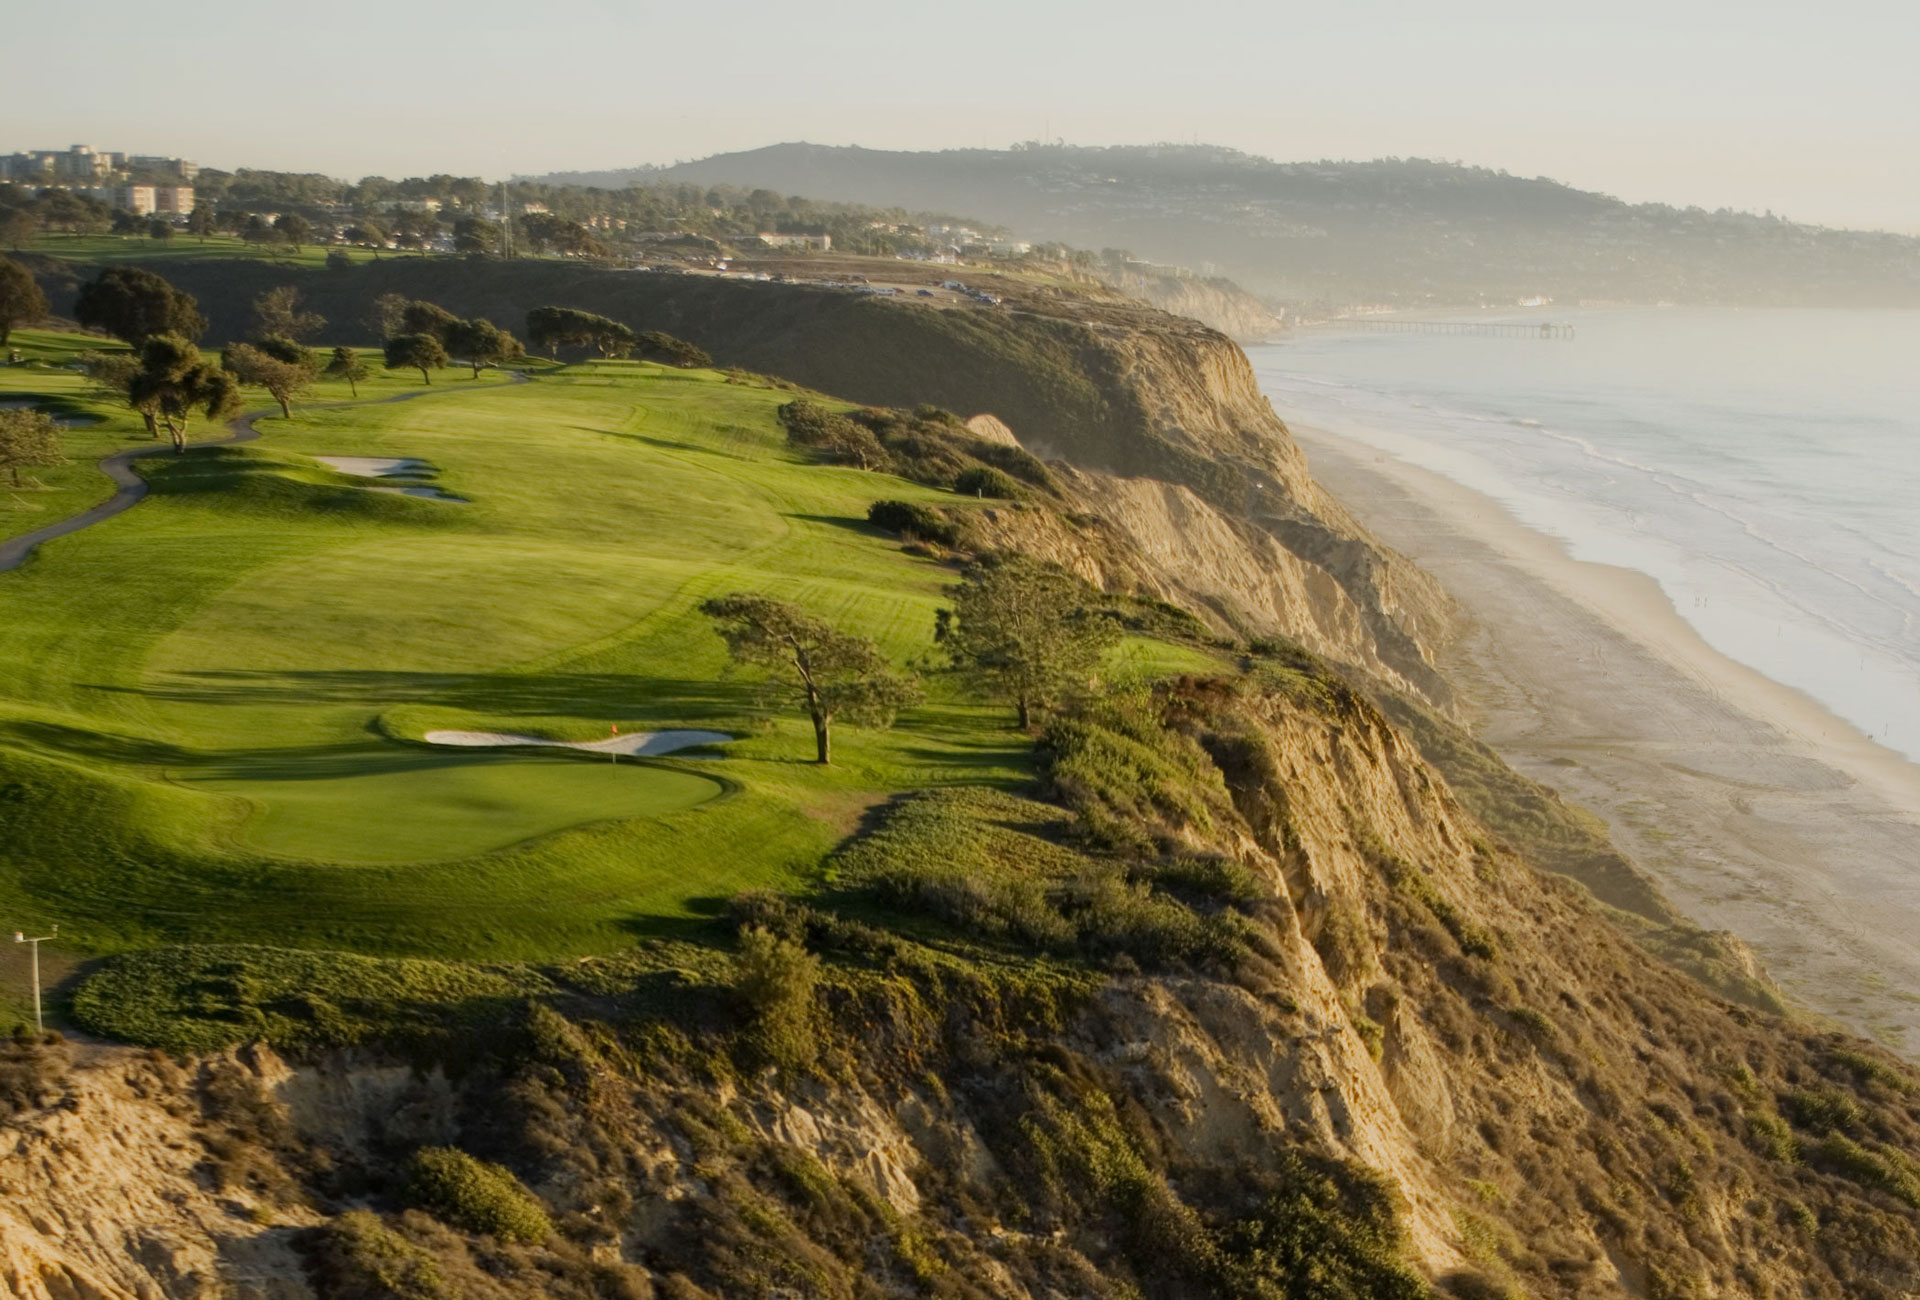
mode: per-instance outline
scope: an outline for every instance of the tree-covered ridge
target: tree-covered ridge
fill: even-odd
[[[499,184],[448,175],[391,180],[378,176],[349,181],[317,174],[240,169],[231,173],[208,168],[195,181],[196,209],[189,232],[230,231],[255,242],[302,245],[317,228],[345,227],[349,241],[414,247],[450,235],[460,252],[500,252],[499,219],[508,215],[526,252],[604,253],[642,235],[721,240],[769,234],[827,235],[837,248],[869,253],[924,252],[934,247],[923,228],[940,217],[893,206],[840,202],[777,193],[763,188],[677,184],[601,187],[520,180]],[[27,186],[0,183],[0,241],[20,248],[36,229],[96,234],[114,229],[114,210],[87,196],[52,189],[38,196]],[[130,233],[148,234],[146,222]],[[998,231],[975,221],[984,234]]]

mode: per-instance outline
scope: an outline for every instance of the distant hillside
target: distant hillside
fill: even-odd
[[[837,200],[965,212],[1010,226],[1027,238],[1058,240],[1083,247],[1124,247],[1153,260],[1213,266],[1255,291],[1298,304],[1512,302],[1520,298],[1762,305],[1920,305],[1920,239],[1884,233],[1829,230],[1751,214],[1628,203],[1558,183],[1454,164],[1416,160],[1280,163],[1222,148],[1177,146],[1095,148],[1051,146],[913,153],[784,143],[665,168],[576,174],[549,179],[609,186],[674,182],[757,186]]]

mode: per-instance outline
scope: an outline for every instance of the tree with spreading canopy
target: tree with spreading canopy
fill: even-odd
[[[441,337],[450,354],[464,360],[469,364],[476,380],[484,367],[524,355],[524,348],[518,339],[482,317],[455,321],[446,326]]]
[[[872,431],[841,414],[803,398],[779,406],[777,413],[790,443],[813,450],[827,457],[856,464],[864,471],[884,467],[889,460],[884,448]]]
[[[444,344],[447,340],[448,329],[459,323],[459,318],[436,304],[420,300],[406,302],[400,313],[400,329],[401,333],[430,335]]]
[[[312,230],[311,222],[297,212],[286,212],[277,216],[273,223],[273,229],[280,238],[297,249],[309,241]]]
[[[270,357],[291,365],[302,365],[317,372],[319,360],[315,352],[292,339],[283,336],[265,335],[249,340],[252,345]]]
[[[710,355],[693,343],[661,331],[645,331],[638,336],[642,355],[680,368],[699,368],[711,366],[712,362]]]
[[[240,383],[264,388],[282,408],[283,418],[291,418],[291,399],[311,385],[316,377],[316,370],[308,354],[296,347],[297,360],[289,360],[253,344],[241,343],[226,349],[222,356],[223,364]]]
[[[51,416],[42,411],[0,409],[0,470],[8,474],[11,488],[24,487],[21,473],[22,469],[55,466],[67,463],[61,447],[61,427]]]
[[[50,304],[33,276],[22,264],[0,256],[0,348],[7,344],[15,327],[37,322],[47,315]]]
[[[463,253],[483,255],[491,255],[498,250],[500,236],[497,224],[480,217],[468,216],[456,220],[452,229],[455,250]]]
[[[112,218],[112,208],[99,200],[67,190],[53,189],[42,193],[35,204],[40,221],[46,228],[80,234],[97,233],[108,229]]]
[[[704,601],[701,608],[725,642],[735,662],[764,669],[769,692],[777,701],[806,713],[813,725],[818,763],[831,763],[831,726],[838,719],[856,726],[888,728],[899,710],[920,698],[917,680],[894,672],[888,660],[873,641],[841,632],[790,603],[759,593],[739,593]]]
[[[324,377],[349,382],[351,395],[357,399],[357,383],[369,378],[369,371],[364,361],[355,349],[345,346],[338,346],[333,349],[331,357],[322,373]]]
[[[551,250],[568,255],[605,255],[607,249],[581,224],[551,213],[529,213],[520,220],[520,231],[528,247],[537,253]]]
[[[386,293],[378,296],[373,300],[366,322],[384,340],[405,332],[405,313],[410,301],[403,295],[395,293]]]
[[[206,332],[207,324],[193,296],[179,290],[157,274],[138,267],[121,265],[108,268],[95,280],[82,287],[74,303],[75,319],[83,326],[102,331],[137,348],[155,336],[170,335],[193,342]]]
[[[156,419],[166,425],[176,452],[184,452],[189,419],[197,410],[213,421],[236,415],[240,407],[239,385],[234,375],[204,359],[193,342],[173,334],[159,334],[144,340],[138,353],[138,363],[128,378],[127,397],[130,406],[144,416],[151,430]]]
[[[1077,688],[1084,688],[1106,651],[1119,640],[1119,627],[1097,607],[1098,593],[1080,578],[1058,566],[1019,555],[970,566],[960,585],[947,589],[953,604],[936,614],[935,640],[946,649],[956,667],[986,693],[1013,703],[1021,729],[1030,728],[1035,710],[1053,706]]]
[[[556,358],[559,347],[593,347],[605,358],[622,357],[630,354],[637,342],[636,334],[627,326],[604,316],[576,309],[543,305],[529,311],[526,324],[528,337],[535,347],[545,349]]]
[[[0,205],[0,243],[19,251],[33,241],[40,228],[41,220],[36,205],[21,203],[10,205]]]
[[[431,370],[445,368],[449,359],[445,348],[437,337],[428,333],[407,333],[388,339],[383,350],[386,369],[418,368],[422,374],[424,382],[431,386]]]
[[[146,231],[148,237],[156,241],[164,242],[172,239],[174,231],[170,222],[156,217],[148,221]]]
[[[251,305],[256,335],[302,340],[319,333],[326,326],[326,318],[318,313],[300,310],[300,291],[293,286],[287,285],[269,289],[256,296]]]
[[[203,243],[207,237],[215,232],[216,222],[214,208],[197,204],[187,219],[187,230]]]

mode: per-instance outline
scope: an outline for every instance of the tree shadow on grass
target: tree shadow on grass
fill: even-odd
[[[377,708],[401,704],[430,704],[495,715],[569,716],[593,719],[670,713],[674,720],[739,716],[747,699],[747,687],[707,680],[639,676],[610,673],[441,673],[352,670],[293,671],[209,670],[176,674],[164,682],[136,687],[90,684],[90,689],[135,695],[172,702],[212,705],[300,704],[359,704]]]
[[[19,722],[5,730],[38,750],[77,759],[160,768],[170,777],[190,781],[219,780],[297,781],[387,775],[452,768],[542,761],[605,764],[601,755],[546,747],[437,747],[397,743],[377,735],[362,741],[304,748],[250,747],[197,750],[150,739],[98,732],[51,723]],[[654,765],[629,757],[621,764],[625,768]]]
[[[863,537],[889,541],[898,541],[898,535],[871,523],[865,519],[853,516],[841,516],[795,513],[784,517],[794,520],[825,525],[841,529]]]

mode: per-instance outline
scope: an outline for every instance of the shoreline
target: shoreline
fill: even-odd
[[[1574,559],[1559,541],[1525,526],[1497,501],[1443,476],[1321,427],[1290,425],[1319,483],[1379,538],[1429,571],[1458,602],[1466,626],[1438,657],[1476,734],[1517,768],[1605,818],[1617,844],[1700,926],[1731,931],[1748,942],[1791,1001],[1908,1053],[1920,1053],[1920,766],[1878,743],[1810,697],[1720,654],[1686,622],[1654,579],[1638,571]]]

